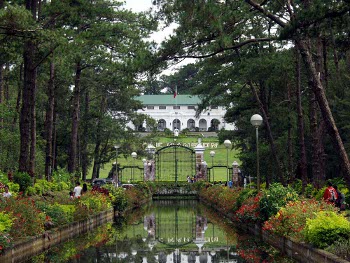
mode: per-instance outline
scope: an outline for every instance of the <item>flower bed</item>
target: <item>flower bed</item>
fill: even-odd
[[[293,249],[296,248],[304,253],[316,253],[315,257],[330,260],[326,262],[347,262],[331,254],[323,251],[321,256],[317,254],[319,250],[313,248],[329,248],[336,240],[343,240],[345,243],[350,237],[350,222],[345,219],[343,215],[336,212],[337,210],[333,205],[313,199],[301,198],[291,187],[284,187],[279,184],[274,184],[267,190],[262,190],[258,195],[254,190],[246,189],[229,189],[220,186],[216,186],[204,189],[200,193],[200,198],[213,207],[234,221],[239,222],[238,226],[247,226],[249,230],[257,234],[261,234],[264,239],[283,251],[293,254]],[[291,242],[289,247],[285,244]],[[346,259],[345,254],[340,254]],[[275,237],[283,238],[277,240]],[[302,261],[302,258],[297,258]],[[311,245],[304,245],[308,243]]]

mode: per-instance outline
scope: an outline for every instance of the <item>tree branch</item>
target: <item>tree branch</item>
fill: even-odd
[[[214,56],[222,52],[229,50],[233,50],[241,48],[243,46],[253,43],[263,42],[267,42],[272,41],[277,39],[274,38],[256,38],[252,39],[249,39],[245,41],[239,43],[233,46],[226,48],[221,48],[214,52],[209,54],[203,55],[186,55],[176,56],[172,57],[172,59],[191,58],[206,58]]]
[[[276,16],[265,10],[263,7],[252,0],[245,0],[245,2],[252,6],[252,7],[265,15],[272,20],[278,24],[282,27],[285,27],[286,25],[286,23],[285,23]]]

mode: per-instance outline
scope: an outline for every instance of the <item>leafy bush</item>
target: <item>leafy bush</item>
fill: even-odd
[[[11,247],[12,243],[12,239],[8,233],[0,233],[0,255],[2,254],[4,249],[10,247]]]
[[[55,226],[62,225],[70,223],[74,221],[74,218],[75,206],[73,205],[57,204],[57,203],[53,205],[50,205],[46,208],[45,212],[51,219]]]
[[[25,195],[30,196],[36,195],[37,191],[35,187],[31,186],[30,186],[28,187],[27,188],[25,194]]]
[[[10,190],[12,194],[17,193],[18,193],[20,189],[20,185],[16,183],[10,182],[8,182],[9,190]]]
[[[53,171],[52,178],[53,182],[58,183],[64,182],[67,186],[68,184],[68,188],[65,189],[68,189],[74,185],[75,181],[74,180],[74,176],[63,169],[58,169],[57,171]]]
[[[128,200],[126,196],[125,191],[124,189],[120,187],[116,188],[114,186],[114,190],[110,191],[113,197],[112,198],[112,203],[116,210],[120,211],[124,211],[126,208],[128,204]]]
[[[4,213],[5,212],[0,212],[0,233],[4,233],[8,232],[11,228],[13,223],[13,219],[10,214]]]
[[[295,201],[298,199],[298,195],[296,191],[292,188],[289,186],[285,187],[281,184],[279,183],[275,183],[271,185],[269,189],[265,190],[263,195],[261,199],[260,200],[260,211],[263,222],[264,221],[268,220],[271,216],[276,215],[279,210],[289,202],[291,201]]]
[[[252,196],[243,201],[243,202],[239,209],[235,212],[236,217],[240,222],[245,223],[254,223],[260,221],[260,209],[259,205],[262,194],[259,194],[255,196]]]
[[[306,199],[293,202],[289,202],[285,207],[282,207],[276,215],[271,217],[268,221],[266,221],[262,229],[276,234],[287,237],[292,237],[298,240],[305,240],[303,231],[306,225],[306,220],[308,219],[315,218],[316,213],[322,211],[335,211],[334,206],[322,201],[318,201],[310,199]]]
[[[19,198],[15,199],[13,198],[9,198],[0,203],[0,210],[10,212],[15,216],[13,221],[13,225],[9,233],[13,238],[20,237],[24,237],[36,235],[42,233],[44,230],[44,224],[46,220],[45,214],[39,210],[36,206],[34,201],[28,198]]]
[[[237,207],[236,203],[241,191],[241,189],[233,189],[226,187],[224,187],[217,185],[211,187],[205,188],[200,191],[200,196],[204,199],[208,201],[211,205],[219,207],[225,213],[234,213],[237,208]]]
[[[4,185],[8,184],[8,178],[7,174],[4,173],[0,171],[0,183],[1,181]]]
[[[305,234],[306,240],[314,245],[319,248],[324,248],[329,246],[339,239],[348,239],[350,236],[350,223],[342,214],[338,214],[332,211],[319,211],[314,219],[307,219],[305,230]]]
[[[20,188],[19,190],[24,193],[28,187],[32,185],[32,178],[26,173],[20,172],[16,172],[14,175],[14,182],[18,184],[19,184]]]
[[[246,189],[241,190],[238,197],[236,201],[236,205],[235,210],[238,210],[242,205],[245,200],[251,197],[253,197],[257,194],[257,190],[255,189],[246,188]]]

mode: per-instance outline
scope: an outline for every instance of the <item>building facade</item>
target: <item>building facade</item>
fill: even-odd
[[[143,104],[143,108],[136,111],[139,113],[146,114],[157,121],[157,128],[160,132],[167,128],[173,131],[178,128],[178,132],[187,128],[191,131],[216,131],[224,128],[227,130],[234,130],[234,125],[226,123],[223,118],[226,111],[223,107],[219,106],[212,107],[208,110],[204,112],[197,118],[195,116],[196,110],[200,101],[199,96],[191,95],[143,95],[136,98]],[[143,130],[150,131],[145,121],[141,126],[137,127],[133,124],[129,123],[129,127],[135,130]]]

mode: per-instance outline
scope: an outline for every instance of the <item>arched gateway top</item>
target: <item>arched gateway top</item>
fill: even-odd
[[[180,145],[179,145],[175,143],[176,144],[171,144],[163,147],[157,150],[155,154],[160,154],[158,153],[168,148],[172,148],[175,147],[187,149],[187,150],[193,152],[191,153],[195,153],[194,149],[191,148],[186,146]]]
[[[192,177],[196,174],[195,153],[194,149],[185,146],[174,144],[163,147],[156,151],[155,155],[156,165],[156,180],[161,181],[171,181],[169,182],[187,181],[187,177]]]

